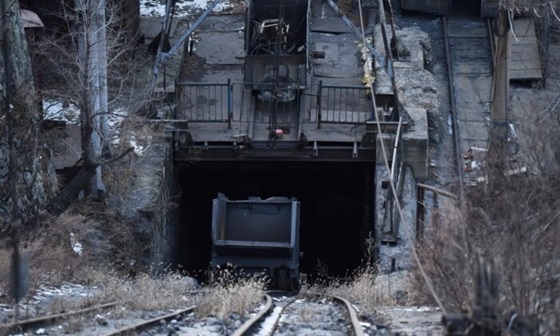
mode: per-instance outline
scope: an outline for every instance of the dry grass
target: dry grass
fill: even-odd
[[[373,267],[365,267],[356,271],[354,275],[348,279],[343,280],[337,279],[331,279],[309,286],[304,286],[302,293],[308,292],[315,293],[322,293],[344,297],[357,304],[359,304],[364,313],[374,313],[377,308],[384,306],[392,306],[406,303],[406,294],[409,290],[409,276],[407,272],[399,272],[381,275],[377,274]]]
[[[254,276],[237,276],[230,271],[224,271],[208,286],[203,289],[201,294],[197,300],[197,304],[196,315],[200,318],[209,316],[213,316],[224,319],[233,313],[238,314],[242,316],[262,301],[267,283],[267,280],[263,277],[258,275]]]
[[[560,294],[559,278],[560,272],[560,246],[556,243],[560,237],[560,231],[558,211],[560,204],[556,195],[560,187],[560,182],[555,176],[530,176],[526,177],[506,177],[489,185],[470,190],[468,194],[468,201],[460,208],[443,212],[437,216],[438,220],[426,234],[420,252],[423,266],[434,286],[436,293],[449,312],[471,311],[474,304],[474,286],[473,279],[477,269],[477,262],[481,257],[494,263],[500,276],[500,309],[505,317],[513,311],[522,316],[528,317],[548,330],[544,335],[556,335],[560,330],[560,323],[556,317]],[[416,289],[430,302],[431,295],[426,290],[423,280],[416,280]]]
[[[46,215],[42,217],[32,226],[25,227],[19,234],[20,250],[29,259],[29,291],[33,291],[41,285],[57,286],[65,282],[87,283],[84,273],[91,268],[97,268],[101,273],[109,269],[115,269],[122,270],[121,274],[128,274],[128,269],[114,261],[124,260],[118,255],[123,254],[128,258],[135,258],[136,251],[132,242],[133,236],[126,225],[119,224],[115,214],[98,204],[91,207],[97,209],[94,214],[83,205],[78,205],[79,209],[74,209],[66,212],[56,218]],[[2,270],[10,270],[12,250],[10,237],[0,238],[0,266]],[[8,293],[9,280],[10,272],[4,271],[0,273],[0,287],[2,292]],[[73,240],[81,245],[81,253],[73,248]],[[128,250],[121,249],[120,246],[131,246]],[[88,216],[77,214],[90,212]]]
[[[83,265],[97,262],[97,255],[102,254],[107,247],[100,244],[94,244],[96,237],[101,235],[98,223],[81,215],[64,214],[57,219],[46,215],[36,222],[34,226],[25,227],[19,235],[19,242],[20,252],[28,257],[29,263],[29,289],[34,289],[40,284],[58,285],[63,282],[72,280],[72,275]],[[6,248],[0,249],[0,265],[5,269],[9,269],[12,251],[11,244],[11,238],[4,238],[1,245]],[[72,232],[77,241],[84,247],[81,256],[73,250],[71,240]],[[6,285],[8,280],[9,272],[3,272],[0,276],[0,284]]]
[[[114,272],[108,272],[89,268],[83,270],[76,276],[84,283],[94,285],[100,289],[99,294],[94,298],[99,302],[117,302],[125,306],[129,309],[140,310],[160,310],[185,307],[192,304],[191,292],[196,289],[198,284],[194,280],[176,272],[170,272],[160,275],[152,275],[145,273],[140,274],[133,278],[122,277]]]

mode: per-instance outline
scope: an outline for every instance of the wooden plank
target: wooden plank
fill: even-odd
[[[511,42],[510,67],[510,80],[537,80],[542,78],[542,67],[539,50],[539,43],[536,34],[534,20],[530,18],[515,18],[514,25],[512,32]]]
[[[516,78],[518,80],[537,80],[541,78],[543,73],[539,70],[533,70],[527,69],[529,70],[515,70],[510,72],[511,76]]]
[[[540,57],[538,41],[536,35],[534,20],[531,18],[519,18],[514,20],[511,42],[510,73],[510,80],[537,80],[542,78],[542,66]]]

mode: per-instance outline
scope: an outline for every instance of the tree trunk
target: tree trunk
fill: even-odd
[[[82,168],[66,187],[64,187],[58,195],[47,205],[46,209],[49,213],[53,215],[58,216],[67,209],[74,200],[78,198],[79,193],[83,190],[85,185],[95,177],[96,171],[98,167],[85,165]]]
[[[3,218],[8,218],[8,213],[12,214],[12,219],[19,218],[24,223],[47,203],[48,199],[57,191],[56,175],[50,160],[50,152],[39,145],[38,132],[41,118],[36,99],[33,80],[31,61],[19,10],[19,5],[17,1],[0,0],[0,25],[1,29],[0,58],[0,199],[0,213]],[[10,151],[14,153],[10,160],[9,155]],[[18,190],[13,190],[16,185]]]
[[[78,21],[76,25],[76,32],[79,37],[79,50],[82,73],[83,95],[81,107],[82,137],[82,143],[85,166],[97,166],[94,177],[84,186],[86,194],[98,198],[104,195],[106,190],[102,177],[102,168],[97,163],[101,160],[103,149],[110,157],[109,142],[107,138],[108,128],[107,116],[108,112],[107,71],[107,45],[105,29],[105,0],[89,1],[75,0],[75,9],[78,13]]]

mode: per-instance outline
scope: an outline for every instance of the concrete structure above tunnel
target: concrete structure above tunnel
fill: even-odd
[[[309,49],[325,57],[309,59],[305,88],[292,97],[271,103],[263,92],[256,92],[244,82],[243,15],[209,16],[198,29],[197,43],[190,53],[184,49],[179,80],[165,81],[175,83],[169,102],[172,107],[164,119],[173,119],[167,125],[172,137],[175,180],[173,184],[181,190],[173,228],[175,243],[173,263],[189,270],[204,270],[210,259],[210,229],[211,201],[219,192],[235,198],[282,196],[294,197],[301,201],[302,268],[303,272],[316,272],[318,263],[328,265],[336,276],[344,276],[361,265],[367,248],[366,242],[371,233],[377,235],[374,204],[376,199],[384,201],[385,197],[376,185],[377,162],[382,162],[379,151],[379,139],[385,139],[391,153],[400,123],[391,117],[398,105],[392,91],[372,93],[362,82],[363,67],[356,35],[344,24],[325,25],[341,18],[323,2],[312,1]],[[406,164],[413,164],[421,179],[426,174],[427,134],[425,110],[410,110],[400,124],[401,143],[412,146],[403,150]],[[384,116],[379,137],[375,117]],[[271,109],[276,109],[276,120],[271,117]],[[339,246],[345,247],[341,253]]]
[[[244,15],[210,16],[201,24],[198,35],[199,41],[191,55],[186,55],[183,62],[183,77],[177,82],[175,108],[172,114],[176,121],[171,129],[174,133],[176,161],[203,160],[280,160],[375,161],[375,136],[377,129],[367,125],[376,117],[385,115],[397,105],[391,93],[373,95],[377,104],[373,104],[371,90],[362,84],[363,73],[359,47],[354,33],[338,15],[335,11],[317,1],[312,1],[308,46],[312,53],[319,53],[325,57],[309,59],[307,86],[299,92],[293,100],[273,103],[266,102],[260,94],[248,89],[243,80],[244,70],[243,65]],[[395,132],[397,121],[382,121],[382,132]],[[325,20],[341,23],[329,26],[325,32]],[[270,112],[273,108],[277,112],[273,117]]]

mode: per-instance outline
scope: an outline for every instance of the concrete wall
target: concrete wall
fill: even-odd
[[[428,155],[429,141],[427,115],[426,110],[419,108],[411,108],[406,111],[415,123],[402,135],[402,159],[405,163],[412,171],[414,178],[418,181],[424,181],[428,175]],[[376,146],[376,160],[378,165],[384,165],[384,159],[381,144],[382,139],[385,147],[387,158],[390,162],[392,159],[395,134],[383,134],[382,136],[378,136]]]

